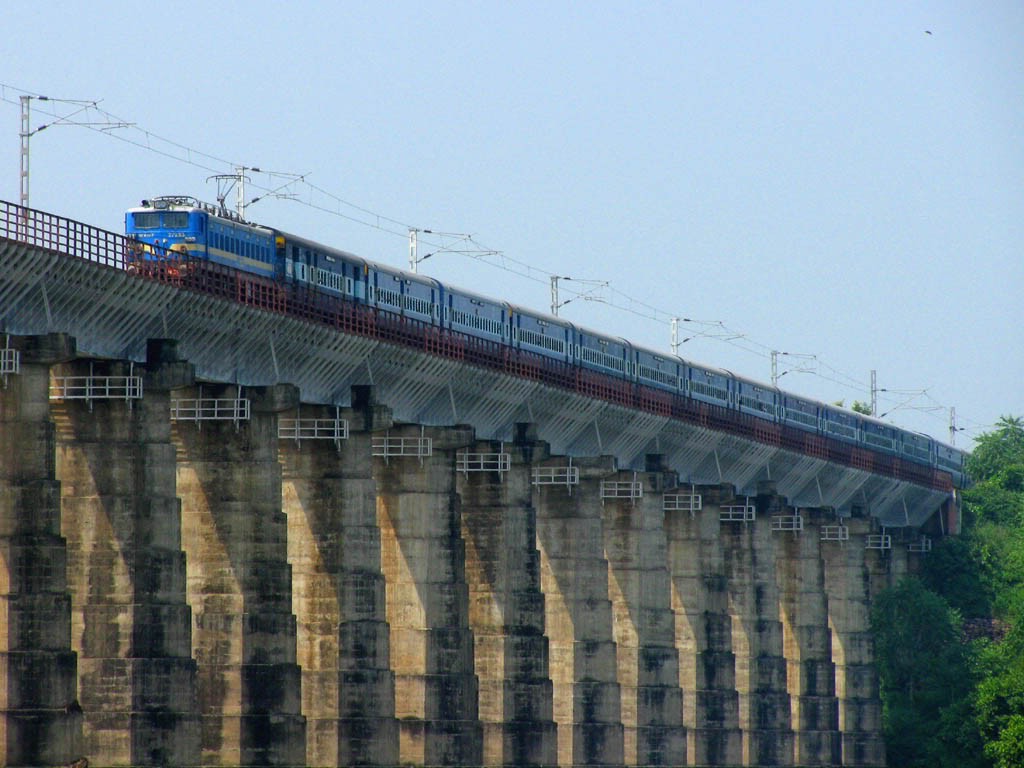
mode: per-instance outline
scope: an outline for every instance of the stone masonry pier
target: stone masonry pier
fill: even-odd
[[[311,766],[882,766],[881,709],[868,622],[871,599],[916,564],[920,530],[880,529],[875,518],[791,504],[771,481],[759,482],[755,496],[740,495],[727,476],[714,485],[685,482],[685,470],[651,453],[643,470],[622,469],[612,456],[556,454],[533,423],[518,423],[510,441],[479,438],[472,426],[401,423],[374,386],[355,386],[344,406],[305,401],[299,388],[286,384],[259,387],[200,380],[173,340],[150,340],[144,362],[81,356],[69,335],[0,336],[4,353],[0,389],[0,765],[61,767],[87,757],[89,766]]]

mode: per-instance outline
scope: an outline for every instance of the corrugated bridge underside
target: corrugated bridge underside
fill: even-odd
[[[303,402],[348,405],[352,386],[374,384],[377,400],[392,408],[396,420],[427,425],[470,424],[484,439],[511,440],[516,422],[533,422],[540,438],[550,443],[552,452],[574,456],[614,455],[622,468],[643,468],[646,454],[660,454],[684,483],[732,483],[740,494],[755,494],[758,480],[774,480],[778,492],[796,507],[832,507],[841,512],[860,506],[888,527],[919,526],[950,497],[947,491],[883,475],[704,426],[590,397],[550,384],[440,356],[426,350],[351,333],[130,274],[60,241],[50,249],[0,237],[0,330],[20,336],[62,331],[76,337],[80,356],[142,361],[149,338],[172,338],[203,380],[254,386],[289,382],[299,387]]]

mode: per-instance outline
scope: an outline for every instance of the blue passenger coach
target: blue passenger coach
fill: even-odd
[[[577,327],[574,357],[582,367],[608,373],[616,376],[630,379],[634,379],[632,345],[624,339],[607,337],[595,332]]]
[[[277,238],[283,242],[283,264],[279,265],[278,272],[286,281],[309,284],[326,293],[344,296],[356,301],[366,301],[367,262],[352,254],[323,246],[310,240],[279,234]]]
[[[463,289],[450,288],[445,292],[442,323],[451,330],[476,336],[493,341],[509,343],[511,330],[511,309],[507,303],[471,293]]]
[[[681,393],[684,385],[682,374],[682,369],[685,364],[679,358],[639,347],[634,347],[634,353],[636,361],[636,375],[639,382],[676,393]]]
[[[686,369],[687,376],[686,385],[686,395],[696,400],[725,407],[731,407],[734,402],[735,381],[728,373],[691,364],[687,364]]]
[[[370,305],[383,309],[398,315],[412,318],[439,325],[443,298],[441,285],[437,280],[419,275],[410,274],[376,264],[369,266],[368,277],[367,301]]]
[[[511,309],[511,343],[513,347],[554,359],[566,362],[572,362],[572,355],[575,332],[575,327],[570,323],[560,318],[548,316],[525,308],[514,306]]]
[[[773,387],[755,382],[735,376],[736,396],[739,411],[777,422],[781,406],[780,402],[781,398],[779,391]]]

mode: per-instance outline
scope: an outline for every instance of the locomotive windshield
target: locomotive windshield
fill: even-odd
[[[155,229],[160,227],[160,213],[152,213],[137,213],[133,214],[133,222],[136,229]]]
[[[139,212],[134,214],[134,225],[136,229],[157,229],[161,228],[170,229],[187,229],[189,224],[189,212],[166,212]]]

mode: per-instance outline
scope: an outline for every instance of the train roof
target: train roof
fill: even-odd
[[[474,301],[481,302],[511,310],[513,307],[507,301],[482,294],[459,287],[453,288],[449,287],[447,292]]]
[[[273,230],[287,239],[287,241],[314,248],[326,254],[338,256],[367,266],[378,267],[379,265],[365,258],[355,254],[320,243],[311,239],[277,230]]]
[[[194,197],[185,195],[165,195],[141,200],[140,205],[128,209],[126,213],[136,213],[166,210],[173,211],[189,211],[198,210],[236,224],[252,227],[267,232],[277,232],[272,228],[244,219],[235,212],[221,206],[201,201]]]
[[[567,328],[576,328],[575,324],[562,318],[537,310],[519,305],[508,303],[509,308],[512,312],[526,315],[553,325],[556,325]]]

